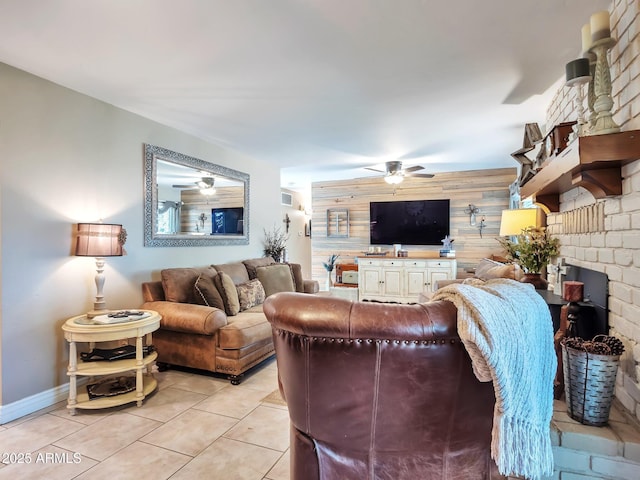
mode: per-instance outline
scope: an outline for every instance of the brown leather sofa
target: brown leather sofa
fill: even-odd
[[[318,292],[318,282],[310,280],[303,280],[299,264],[278,264],[270,257],[193,268],[173,268],[161,270],[161,281],[144,282],[142,286],[143,300],[142,308],[157,311],[161,316],[160,328],[153,334],[153,341],[158,353],[158,364],[162,369],[173,365],[198,369],[227,375],[232,384],[238,384],[245,372],[273,355],[274,350],[270,326],[264,315],[262,303],[266,295],[276,291],[294,291],[312,293]],[[260,295],[256,296],[256,282],[260,283]]]
[[[448,302],[407,305],[354,302],[338,298],[314,296],[310,298],[294,293],[279,293],[265,300],[264,312],[272,326],[281,392],[287,403],[291,422],[291,480],[336,480],[384,479],[395,480],[440,479],[444,480],[503,479],[490,455],[491,434],[495,399],[491,383],[480,383],[473,374],[470,359],[456,332],[456,307]]]

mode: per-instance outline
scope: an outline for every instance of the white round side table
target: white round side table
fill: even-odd
[[[143,337],[146,341],[146,345],[151,345],[151,333],[158,329],[161,317],[157,312],[148,310],[138,310],[143,313],[144,318],[130,319],[116,323],[100,323],[83,315],[70,318],[63,324],[64,337],[69,343],[69,362],[67,374],[70,380],[68,403],[67,407],[74,416],[77,408],[88,409],[95,409],[106,408],[121,405],[135,401],[141,407],[144,398],[156,389],[157,382],[151,373],[147,371],[149,366],[157,359],[157,352],[152,352],[143,357]],[[136,387],[134,391],[111,396],[107,396],[91,399],[87,393],[77,391],[77,376],[84,376],[95,377],[112,375],[133,371],[136,375]],[[104,360],[87,362],[78,361],[77,342],[89,342],[90,348],[94,348],[95,343],[129,339],[136,338],[136,354],[135,358],[108,361]]]

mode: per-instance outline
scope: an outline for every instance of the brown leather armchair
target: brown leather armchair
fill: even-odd
[[[294,293],[280,293],[267,298],[263,309],[272,326],[281,391],[287,403],[291,422],[291,480],[436,479],[502,479],[490,455],[491,433],[495,399],[491,383],[480,383],[473,374],[470,359],[456,332],[456,307],[448,302],[408,305],[355,302],[333,297],[311,296]]]

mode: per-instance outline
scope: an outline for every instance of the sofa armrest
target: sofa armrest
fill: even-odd
[[[160,327],[165,330],[206,335],[213,335],[220,328],[227,325],[227,317],[225,312],[217,308],[200,305],[165,301],[152,301],[143,303],[141,308],[158,312],[162,318],[160,323]]]
[[[460,278],[456,279],[440,280],[436,281],[436,282],[434,286],[434,290],[453,284],[456,284],[463,283],[464,279]]]
[[[308,293],[313,294],[318,292],[319,290],[319,285],[318,281],[314,280],[305,280],[303,281],[304,287],[304,293]]]

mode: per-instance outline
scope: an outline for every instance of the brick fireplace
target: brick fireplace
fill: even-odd
[[[626,350],[621,360],[616,387],[616,398],[625,408],[640,420],[640,160],[622,167],[622,195],[597,200],[583,188],[576,188],[560,195],[560,213],[553,213],[548,216],[549,231],[561,241],[561,254],[566,263],[605,273],[608,278],[608,322],[611,334],[623,340]],[[610,53],[614,119],[624,131],[640,129],[640,10],[640,2],[615,0],[611,7],[612,36],[619,41]],[[576,232],[562,224],[567,212],[582,208],[588,208],[601,203],[604,213],[604,231],[588,231]],[[575,89],[561,86],[549,107],[547,114],[547,130],[559,123],[576,119],[573,107]]]

